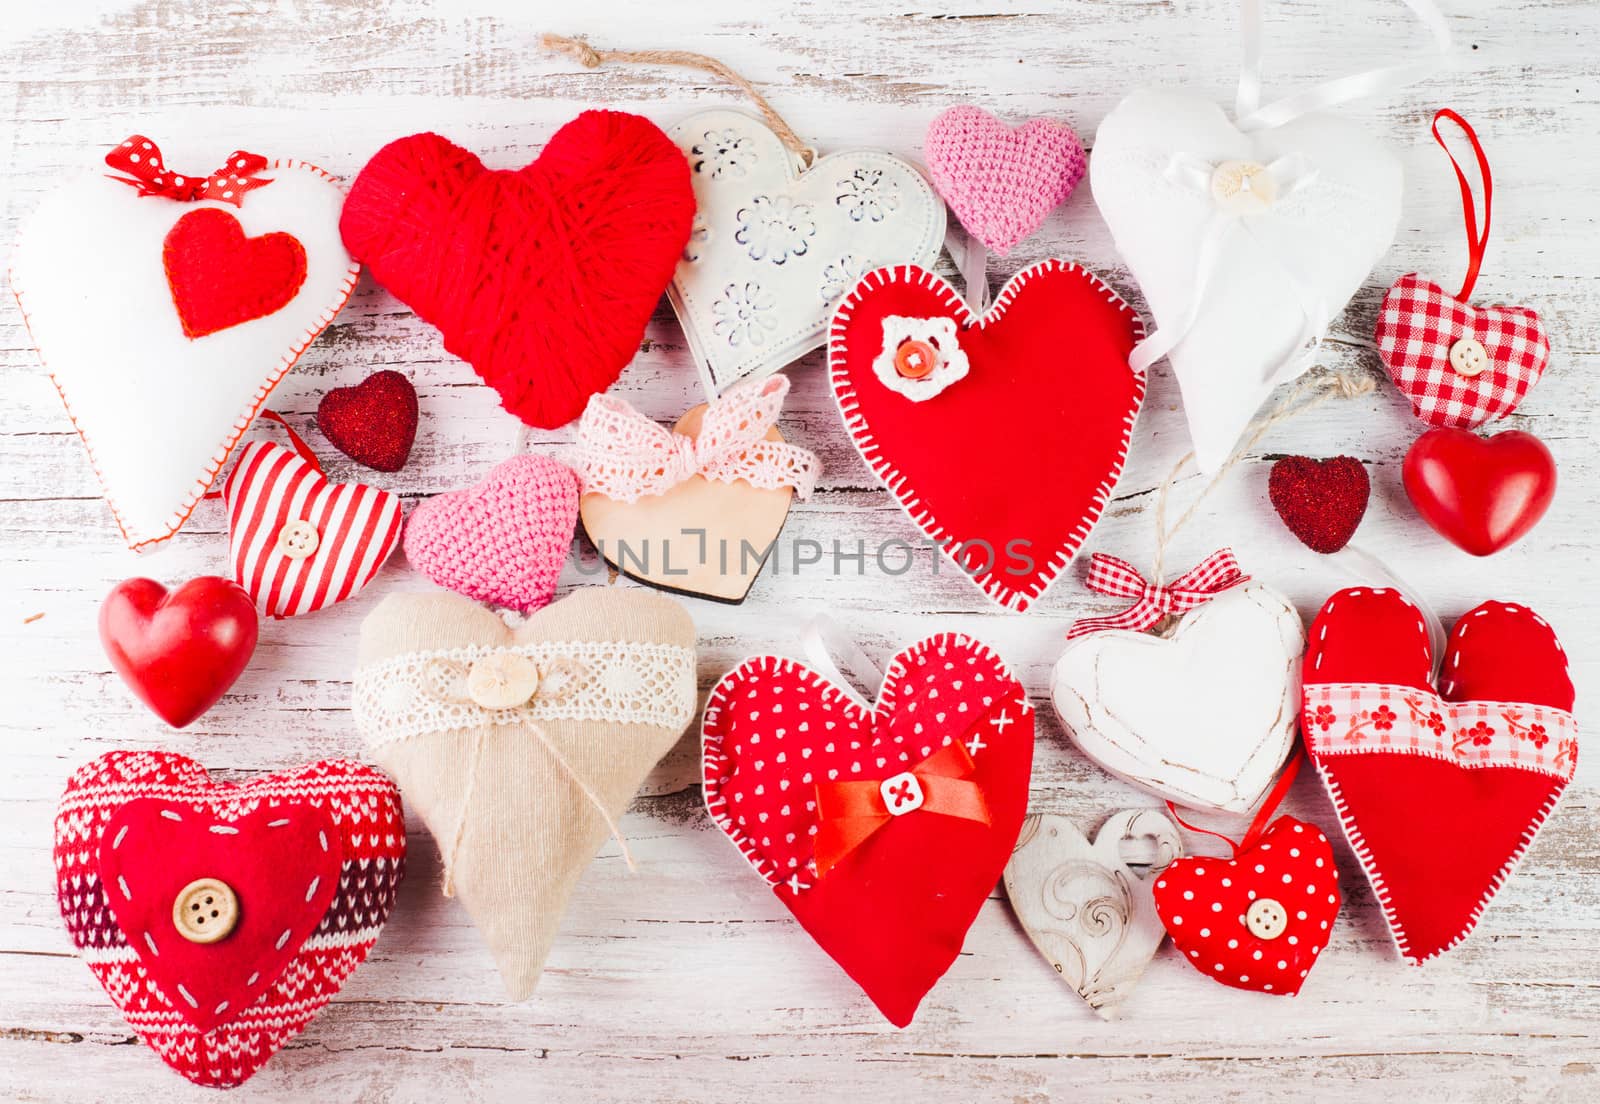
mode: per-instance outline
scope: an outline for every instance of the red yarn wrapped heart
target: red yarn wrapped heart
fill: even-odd
[[[1363,464],[1348,455],[1318,461],[1301,455],[1279,459],[1272,467],[1269,477],[1269,497],[1274,508],[1288,529],[1303,543],[1314,551],[1325,554],[1337,552],[1349,542],[1364,516],[1370,495],[1370,480]]]
[[[418,426],[419,408],[415,388],[402,373],[390,369],[372,374],[358,385],[333,389],[324,395],[317,408],[317,426],[335,447],[358,463],[378,471],[398,472],[408,459]]]
[[[685,156],[661,130],[643,117],[612,111],[586,111],[556,132],[538,159],[518,170],[487,170],[476,156],[434,133],[417,134],[392,142],[377,153],[354,180],[339,225],[346,246],[382,285],[442,332],[445,349],[464,359],[498,392],[506,409],[530,425],[553,429],[579,416],[588,397],[611,385],[638,349],[647,323],[669,281],[690,233],[695,206]]]

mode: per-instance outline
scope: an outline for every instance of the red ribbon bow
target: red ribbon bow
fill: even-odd
[[[1165,586],[1150,583],[1130,564],[1113,556],[1097,553],[1092,556],[1086,586],[1096,592],[1113,596],[1137,599],[1134,605],[1115,615],[1077,620],[1066,633],[1068,641],[1095,632],[1114,629],[1145,631],[1169,614],[1181,614],[1200,606],[1227,589],[1248,581],[1250,576],[1243,575],[1229,548],[1216,551],[1195,567]]]
[[[923,760],[909,771],[881,780],[819,783],[817,787],[819,824],[814,850],[817,873],[821,877],[874,834],[900,816],[915,812],[928,812],[987,824],[991,821],[980,785],[970,779],[976,768],[964,742],[957,740]]]
[[[129,175],[110,178],[137,188],[141,196],[160,196],[185,202],[207,199],[241,206],[244,194],[271,182],[255,176],[270,166],[265,157],[244,151],[235,151],[222,166],[208,177],[198,177],[175,173],[165,166],[160,150],[151,140],[141,135],[133,135],[107,154],[105,160],[109,167]]]

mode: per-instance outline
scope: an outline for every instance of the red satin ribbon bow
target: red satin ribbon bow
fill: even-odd
[[[235,151],[222,166],[208,177],[198,177],[175,173],[165,166],[159,148],[145,136],[134,134],[105,156],[107,166],[129,175],[110,178],[137,188],[141,196],[160,196],[181,201],[212,200],[241,206],[244,194],[271,182],[255,176],[270,166],[265,157],[244,151]]]
[[[817,787],[819,828],[815,841],[815,862],[818,875],[823,876],[857,847],[901,815],[928,812],[987,824],[991,822],[981,787],[969,779],[976,767],[964,743],[959,739],[929,756],[909,771],[884,780],[818,783]]]
[[[1068,641],[1093,632],[1115,629],[1143,631],[1155,625],[1167,614],[1180,614],[1196,608],[1227,589],[1248,581],[1228,548],[1216,551],[1195,567],[1165,586],[1149,583],[1131,564],[1112,556],[1096,552],[1092,557],[1086,585],[1092,590],[1107,595],[1136,599],[1134,605],[1115,615],[1083,619],[1074,623],[1066,634]]]

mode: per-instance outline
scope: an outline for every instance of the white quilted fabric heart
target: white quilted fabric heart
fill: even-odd
[[[736,110],[717,109],[692,115],[669,132],[689,160],[698,212],[691,237],[668,293],[712,397],[740,378],[767,375],[823,344],[833,310],[863,274],[878,267],[905,264],[931,266],[942,246],[946,224],[945,208],[921,173],[907,161],[881,151],[843,152],[820,158],[804,174],[776,134],[761,122]]]
[[[1158,324],[1146,353],[1176,340],[1168,354],[1180,385],[1198,467],[1209,474],[1222,466],[1253,414],[1275,386],[1299,376],[1311,363],[1304,350],[1320,338],[1393,241],[1400,213],[1402,173],[1398,158],[1358,127],[1333,115],[1304,115],[1275,127],[1244,133],[1213,102],[1184,93],[1145,91],[1129,96],[1108,115],[1097,132],[1091,163],[1092,195]]]

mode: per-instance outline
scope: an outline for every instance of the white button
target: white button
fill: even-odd
[[[919,780],[911,772],[902,772],[883,781],[880,785],[880,793],[890,814],[894,816],[900,816],[920,808],[924,802],[924,794]]]
[[[1281,936],[1287,928],[1288,914],[1283,905],[1271,898],[1259,898],[1252,903],[1246,915],[1246,925],[1253,935],[1265,940],[1272,940]]]
[[[207,944],[219,941],[229,935],[238,922],[239,910],[237,896],[229,886],[216,878],[203,878],[192,882],[181,890],[174,902],[172,915],[175,928],[184,939],[199,944]]]
[[[474,661],[468,673],[466,683],[468,695],[477,704],[488,709],[504,709],[517,707],[529,701],[539,689],[540,677],[537,663],[525,656],[511,652],[498,652]]]
[[[1237,214],[1251,214],[1263,211],[1270,207],[1276,198],[1277,184],[1265,167],[1255,162],[1241,161],[1224,161],[1214,169],[1211,179],[1211,191],[1214,201],[1225,210]]]
[[[290,520],[279,531],[276,543],[277,552],[292,559],[303,559],[315,554],[319,544],[319,535],[314,525],[304,520]]]
[[[1467,337],[1455,342],[1450,348],[1449,359],[1452,368],[1457,374],[1467,378],[1475,377],[1490,367],[1490,361],[1485,347],[1475,339]]]

